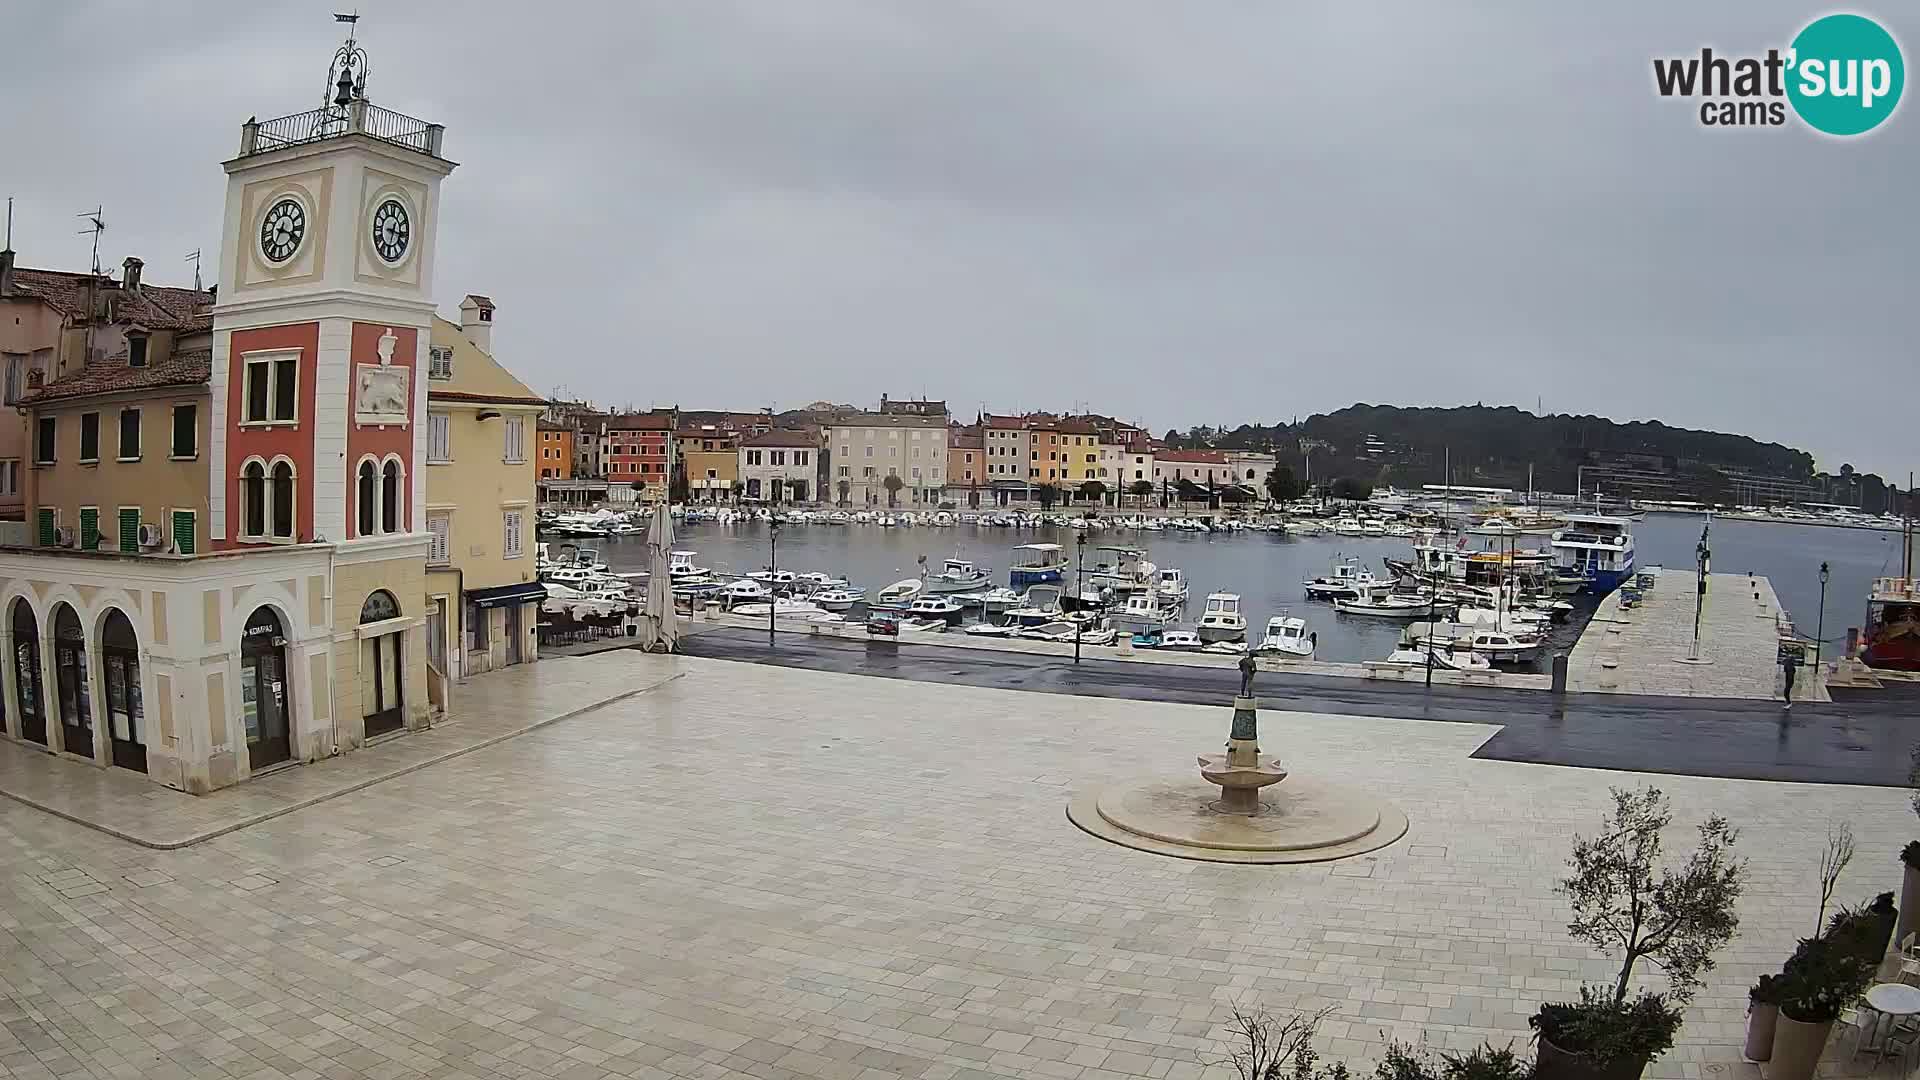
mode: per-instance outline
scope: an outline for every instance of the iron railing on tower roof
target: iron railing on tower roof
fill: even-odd
[[[239,157],[244,157],[356,134],[363,135],[434,157],[440,156],[444,127],[377,106],[363,100],[356,100],[343,107],[329,106],[264,121],[250,120],[244,124]]]

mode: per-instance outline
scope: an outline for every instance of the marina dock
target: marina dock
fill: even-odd
[[[1727,698],[1779,699],[1782,675],[1778,660],[1779,628],[1789,620],[1767,577],[1712,572],[1701,618],[1700,663],[1687,663],[1693,644],[1696,574],[1687,570],[1668,569],[1655,575],[1655,583],[1636,608],[1624,608],[1622,593],[1617,591],[1602,602],[1568,658],[1570,691]],[[1831,700],[1811,664],[1800,670],[1794,700]]]

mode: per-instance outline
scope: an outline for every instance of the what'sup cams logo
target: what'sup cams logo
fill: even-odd
[[[1763,57],[1724,57],[1704,47],[1698,55],[1653,60],[1654,83],[1660,97],[1698,99],[1699,123],[1711,127],[1784,126],[1791,110],[1804,124],[1827,135],[1843,137],[1862,135],[1882,125],[1896,110],[1904,87],[1904,58],[1894,37],[1874,20],[1855,14],[1831,14],[1815,20],[1798,32],[1787,49],[1769,49]]]

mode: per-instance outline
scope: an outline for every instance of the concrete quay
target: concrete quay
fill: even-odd
[[[1636,608],[1625,609],[1618,591],[1603,600],[1569,656],[1570,691],[1690,697],[1780,699],[1782,676],[1777,657],[1779,628],[1789,621],[1768,579],[1740,574],[1711,573],[1701,619],[1699,663],[1686,662],[1692,649],[1696,574],[1683,570],[1657,571],[1654,585]],[[1800,670],[1794,700],[1831,701],[1820,674],[1810,665]]]

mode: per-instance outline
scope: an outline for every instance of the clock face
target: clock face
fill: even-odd
[[[405,206],[397,200],[390,198],[379,204],[373,216],[371,228],[371,239],[375,250],[381,259],[390,264],[398,263],[406,255],[410,241],[411,223]]]
[[[260,232],[260,246],[263,256],[271,263],[279,264],[288,261],[298,249],[304,237],[306,225],[304,209],[299,202],[291,198],[282,198],[272,205],[262,221]]]

